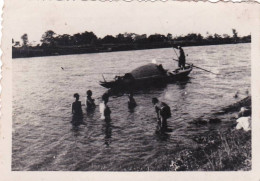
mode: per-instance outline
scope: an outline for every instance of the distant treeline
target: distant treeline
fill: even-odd
[[[243,43],[247,43],[251,42],[251,35],[239,37],[236,30],[232,28],[233,36],[229,36],[228,34],[221,35],[215,34],[214,35],[208,34],[207,37],[204,37],[200,34],[191,33],[187,35],[183,36],[178,36],[174,37],[169,32],[167,35],[155,34],[148,36],[145,34],[140,35],[133,33],[129,33],[119,34],[115,36],[108,35],[103,38],[99,38],[92,32],[87,32],[79,33],[72,35],[65,34],[61,35],[57,35],[54,31],[50,30],[47,31],[42,35],[41,44],[33,45],[32,42],[29,42],[27,33],[21,36],[22,44],[20,41],[16,41],[12,38],[12,57],[15,58],[25,57],[46,56],[57,55],[78,54],[87,53],[110,52],[115,51],[138,50],[144,49],[165,48],[179,45],[182,46],[194,46],[211,45],[226,44]]]

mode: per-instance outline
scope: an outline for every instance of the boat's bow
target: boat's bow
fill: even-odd
[[[104,81],[100,81],[99,84],[104,87],[107,88],[111,88],[115,87],[116,83],[116,81],[109,81],[111,82]]]

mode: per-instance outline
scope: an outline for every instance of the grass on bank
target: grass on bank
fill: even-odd
[[[231,129],[225,132],[216,132],[211,134],[207,136],[200,136],[193,139],[199,143],[199,147],[194,150],[184,150],[177,154],[173,161],[171,170],[181,171],[188,170],[217,171],[222,171],[251,170],[251,131],[245,132],[242,130],[237,130]]]

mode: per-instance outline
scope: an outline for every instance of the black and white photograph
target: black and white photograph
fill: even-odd
[[[10,131],[11,136],[10,163],[11,171],[88,171],[125,172],[150,172],[227,171],[252,171],[252,70],[252,54],[254,35],[254,24],[259,6],[248,3],[231,3],[189,2],[169,1],[165,2],[85,1],[24,1],[15,4],[13,0],[7,6],[10,16],[6,16],[9,41],[8,48],[10,53],[8,61],[11,68],[5,70],[11,72]]]

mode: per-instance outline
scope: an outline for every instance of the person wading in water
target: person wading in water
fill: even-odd
[[[95,109],[96,105],[95,104],[95,99],[94,99],[90,96],[92,96],[92,92],[93,91],[89,90],[85,93],[87,94],[86,102],[86,106],[88,111],[91,110]]]
[[[77,130],[77,127],[82,124],[84,124],[83,122],[83,118],[81,101],[79,101],[79,97],[80,97],[78,93],[76,93],[74,94],[75,102],[72,103],[72,115],[73,113],[71,124],[72,122],[73,127]]]
[[[131,109],[132,109],[137,106],[135,99],[133,98],[133,94],[131,91],[128,97],[129,101],[128,99],[128,108]]]
[[[167,129],[167,119],[171,117],[171,112],[170,108],[166,103],[162,102],[161,102],[156,98],[152,98],[152,102],[155,108],[155,110],[157,114],[157,119],[159,127],[161,131],[166,131]]]
[[[82,112],[81,101],[79,101],[79,97],[80,97],[78,93],[76,93],[74,94],[75,102],[72,103],[72,112],[73,116],[82,116]]]
[[[109,98],[109,96],[106,92],[104,95],[103,93],[102,99],[102,103],[100,103],[100,108],[101,118],[102,120],[106,120],[107,121],[111,119],[110,114],[111,114],[111,110],[110,109],[107,105]]]

